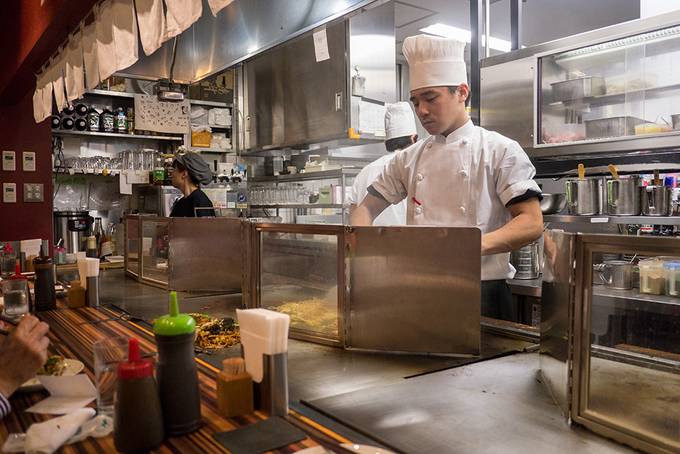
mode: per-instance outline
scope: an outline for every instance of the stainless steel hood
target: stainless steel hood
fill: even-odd
[[[175,82],[192,83],[223,70],[274,46],[298,36],[323,24],[343,16],[374,1],[371,0],[248,0],[233,2],[215,17],[211,14],[208,4],[204,2],[203,15],[192,27],[179,36],[174,74]],[[142,56],[136,64],[120,73],[125,76],[154,80],[168,78],[172,51],[172,41],[168,41],[153,55],[146,57],[140,49]]]

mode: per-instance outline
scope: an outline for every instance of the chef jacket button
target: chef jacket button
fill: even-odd
[[[416,177],[417,181],[421,181],[425,178],[424,177],[422,174],[418,173]]]
[[[460,206],[460,210],[462,214],[465,214],[466,212],[466,210],[465,206]]]
[[[432,142],[428,142],[428,145],[427,143],[426,148],[428,148],[428,149],[432,147]]]
[[[415,208],[415,213],[418,215],[422,214],[422,207],[419,206]]]
[[[468,140],[467,139],[463,139],[461,142],[461,146],[464,146],[468,144]]]
[[[467,171],[463,169],[459,171],[459,174],[464,178],[466,178],[468,175]]]

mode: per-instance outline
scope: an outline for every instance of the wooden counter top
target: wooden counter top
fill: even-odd
[[[152,333],[142,326],[123,319],[121,314],[105,308],[89,308],[69,309],[61,308],[57,310],[38,313],[39,317],[50,325],[51,349],[54,353],[83,361],[86,372],[94,383],[94,370],[92,344],[100,339],[116,336],[137,337],[143,350],[156,351]],[[155,453],[222,453],[226,450],[213,438],[213,434],[238,428],[266,419],[267,415],[259,412],[238,418],[225,418],[218,414],[215,377],[218,369],[198,359],[199,383],[202,398],[201,409],[204,424],[198,431],[184,436],[168,438]],[[10,399],[12,411],[0,424],[0,446],[4,443],[9,433],[24,432],[32,423],[47,420],[50,416],[28,413],[24,410],[47,396],[45,391],[26,393],[15,393]],[[330,445],[349,441],[306,418],[292,412],[287,420],[309,434],[307,439],[274,452],[292,452],[321,444]],[[60,452],[68,453],[85,452],[115,452],[113,435],[97,439],[90,438],[82,442],[64,447]]]

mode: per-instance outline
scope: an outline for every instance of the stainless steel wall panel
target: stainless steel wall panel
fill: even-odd
[[[495,66],[481,67],[481,126],[516,140],[524,148],[533,148],[534,118],[534,91],[535,57],[529,57],[507,62]]]
[[[244,220],[231,218],[171,218],[170,223],[169,272],[168,289],[180,291],[220,291],[241,292],[244,264],[243,248],[246,246],[242,237]]]
[[[541,305],[540,346],[540,366],[543,379],[551,394],[565,416],[569,416],[571,395],[569,375],[571,367],[572,355],[571,349],[573,316],[573,307],[572,303],[574,290],[573,275],[574,247],[575,235],[551,230],[547,230],[544,234],[544,258]]]
[[[358,227],[350,229],[346,236],[346,255],[349,277],[349,311],[348,346],[362,349],[444,354],[478,355],[480,351],[480,316],[481,234],[477,228],[393,227]]]

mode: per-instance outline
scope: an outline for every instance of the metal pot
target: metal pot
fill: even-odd
[[[526,280],[537,279],[540,275],[540,248],[539,241],[535,241],[511,253],[511,263],[516,270],[515,279]]]
[[[595,271],[597,271],[602,281],[607,288],[623,290],[628,290],[633,288],[633,280],[632,278],[634,266],[631,262],[620,260],[608,260],[600,264],[594,266]]]
[[[600,200],[600,196],[599,179],[586,179],[582,180],[566,180],[566,192],[568,213],[574,215],[594,215],[599,214],[601,209]]]
[[[646,216],[669,216],[671,212],[671,201],[672,191],[670,187],[666,186],[648,186],[640,188],[641,196],[642,214]]]
[[[566,198],[565,194],[554,194],[542,193],[542,199],[540,203],[540,207],[543,214],[555,214],[559,213],[565,209],[566,203]]]
[[[634,216],[640,214],[640,202],[639,177],[635,176],[628,176],[617,179],[607,180],[606,184],[607,204],[607,213],[611,215],[625,215]]]

